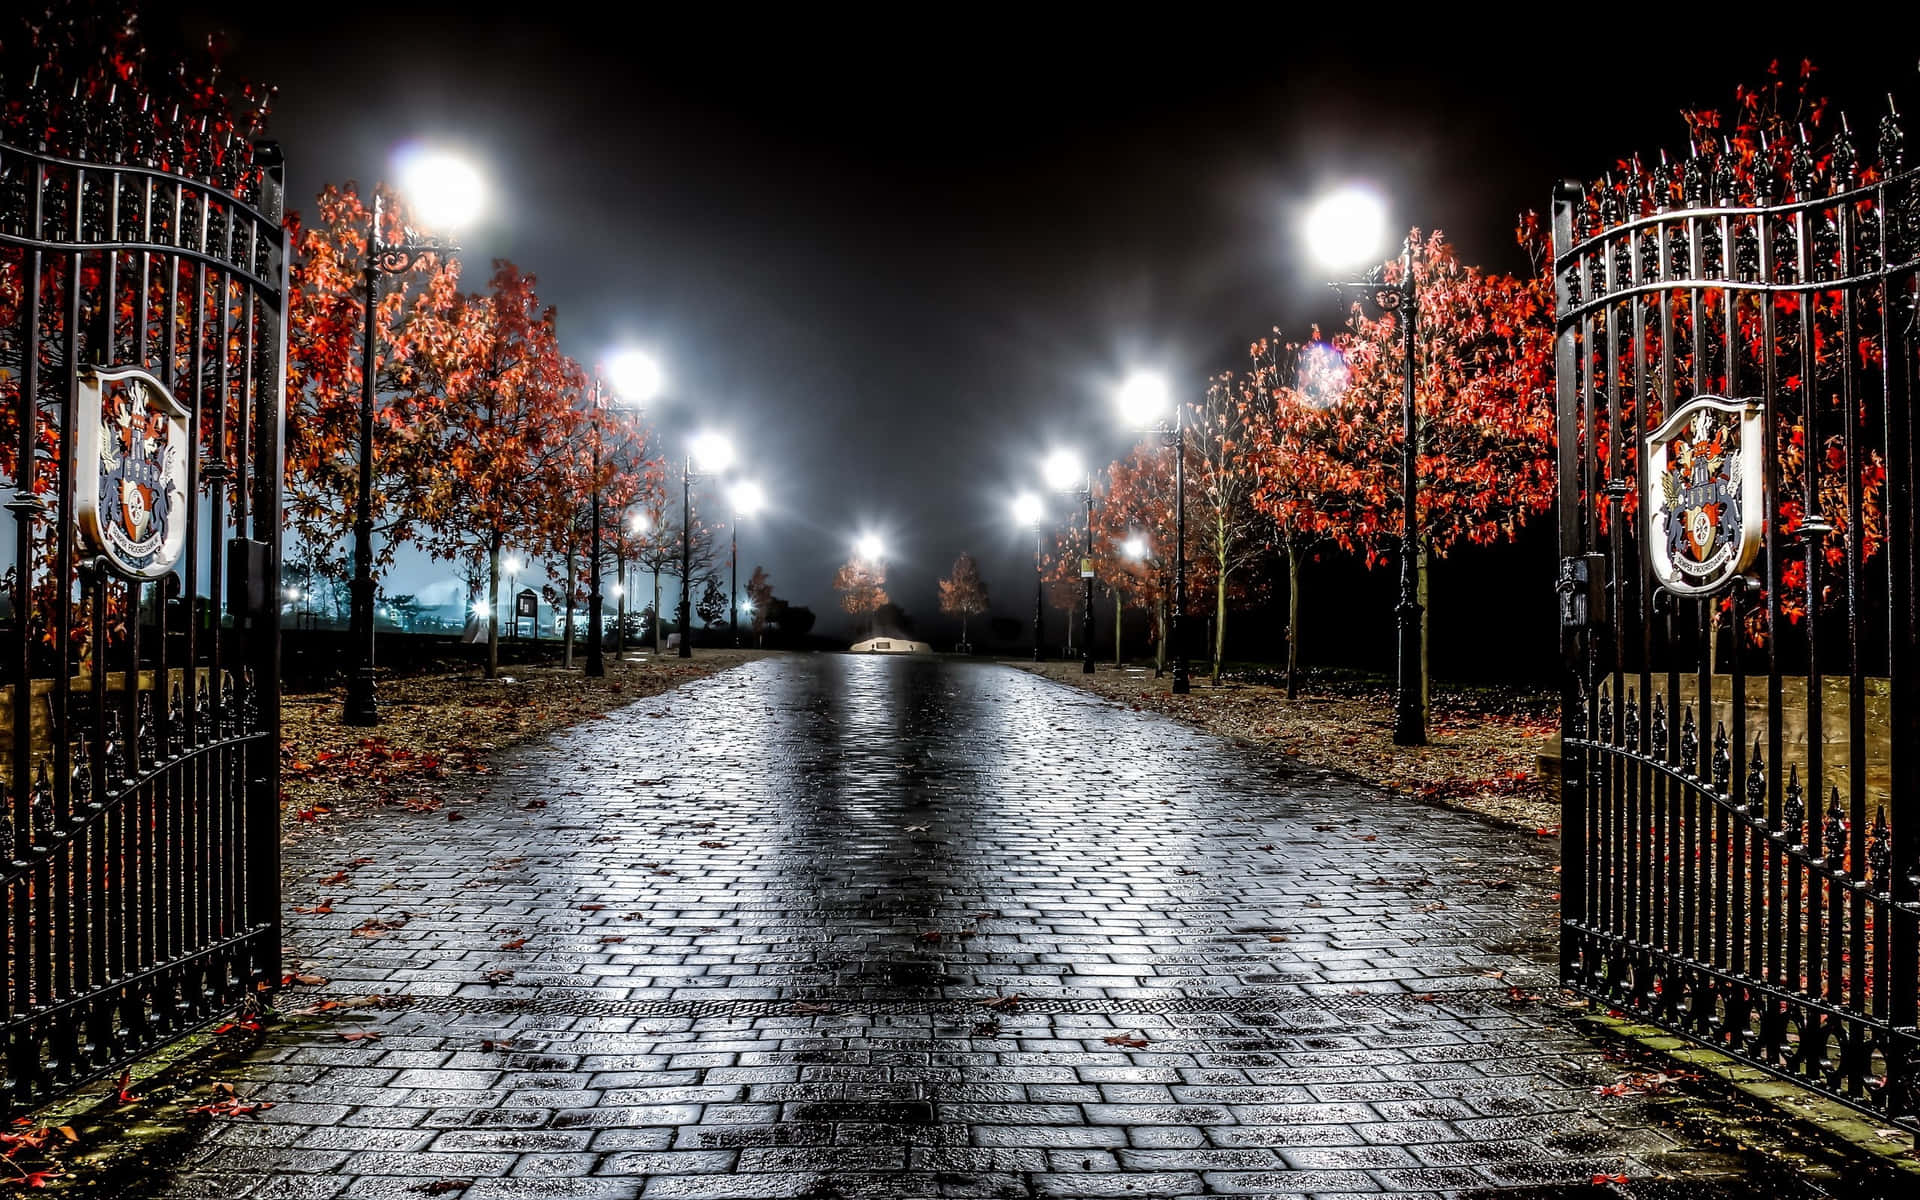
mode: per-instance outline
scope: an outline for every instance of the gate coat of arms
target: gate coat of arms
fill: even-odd
[[[187,520],[188,413],[154,375],[135,368],[84,372],[79,383],[79,407],[75,443],[76,515],[82,535],[121,575],[150,581],[168,575],[184,548]]]
[[[1664,588],[1685,596],[1715,592],[1751,564],[1761,543],[1764,496],[1763,423],[1760,403],[1702,395],[1677,408],[1646,440],[1646,545],[1655,577]]]

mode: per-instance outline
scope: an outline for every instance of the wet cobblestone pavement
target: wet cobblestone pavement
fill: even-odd
[[[289,905],[332,908],[289,917],[293,955],[328,983],[288,994],[284,1007],[390,992],[394,1000],[276,1029],[235,1081],[273,1109],[216,1123],[163,1193],[175,1197],[810,1197],[1446,1194],[1492,1187],[1587,1185],[1595,1174],[1648,1177],[1714,1162],[1650,1124],[1641,1106],[1593,1095],[1613,1075],[1561,1008],[1543,955],[1554,912],[1551,843],[1257,760],[1223,741],[1004,667],[811,655],[765,659],[651,699],[507,756],[489,794],[463,807],[464,820],[405,814],[307,838],[289,863]]]

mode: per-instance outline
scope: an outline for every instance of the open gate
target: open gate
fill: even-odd
[[[4,872],[5,977],[0,992],[7,1115],[96,1076],[278,984],[278,576],[286,282],[281,163],[273,146],[212,137],[122,91],[120,99],[26,95],[20,129],[83,128],[82,150],[0,144],[0,471],[7,489],[0,643],[0,871]]]
[[[1896,117],[1880,127],[1876,162],[1863,162],[1844,131],[1835,139],[1761,148],[1756,158],[1728,146],[1592,189],[1567,184],[1554,197],[1562,641],[1570,667],[1564,705],[1562,976],[1569,988],[1894,1122],[1916,1120],[1917,865],[1920,789],[1920,547],[1915,525],[1916,272],[1920,272],[1920,171],[1906,169]]]

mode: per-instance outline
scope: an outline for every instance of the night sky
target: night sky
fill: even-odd
[[[676,447],[698,426],[729,429],[772,505],[743,535],[741,574],[764,562],[780,595],[820,610],[823,629],[839,626],[830,577],[857,532],[878,530],[890,546],[891,592],[923,626],[938,626],[933,584],[963,549],[979,557],[1001,613],[1020,614],[1032,577],[1006,499],[1038,482],[1038,461],[1052,445],[1073,445],[1103,463],[1135,440],[1114,426],[1105,390],[1132,365],[1159,366],[1196,395],[1209,372],[1240,365],[1246,342],[1277,324],[1293,336],[1340,313],[1297,237],[1301,205],[1331,183],[1369,182],[1387,196],[1395,222],[1442,228],[1473,263],[1523,269],[1512,235],[1516,212],[1545,206],[1555,179],[1593,176],[1632,151],[1685,150],[1681,108],[1727,104],[1737,81],[1759,81],[1770,59],[1815,58],[1824,87],[1869,131],[1892,87],[1914,99],[1912,55],[1809,41],[1660,30],[1639,17],[1609,41],[1511,17],[1450,34],[1442,8],[1416,23],[1277,20],[1168,19],[1130,35],[1121,9],[1079,25],[924,9],[837,27],[830,18],[764,18],[729,8],[704,25],[630,5],[589,16],[570,6],[521,6],[521,19],[476,25],[471,6],[150,6],[150,24],[226,32],[232,69],[280,88],[271,130],[288,152],[291,204],[303,207],[325,182],[382,177],[395,146],[409,138],[456,144],[482,163],[493,189],[487,220],[463,236],[468,284],[483,286],[490,258],[508,256],[538,276],[569,353],[586,363],[622,341],[652,348],[671,385],[650,414]],[[414,591],[452,570],[408,555],[387,590]]]

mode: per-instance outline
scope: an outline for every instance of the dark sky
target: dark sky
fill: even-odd
[[[1890,88],[1913,97],[1911,54],[1794,40],[1629,33],[1617,48],[1599,36],[1487,15],[1451,34],[1444,5],[1411,26],[1375,15],[1348,26],[1334,5],[1318,20],[1154,17],[1134,35],[1122,10],[1059,26],[959,9],[899,10],[840,26],[825,18],[767,20],[729,6],[704,25],[641,7],[518,6],[519,19],[478,23],[472,6],[283,7],[254,4],[150,8],[150,22],[225,30],[233,69],[281,89],[271,130],[287,148],[292,203],[303,204],[325,182],[381,176],[396,144],[410,138],[457,143],[482,162],[494,191],[489,219],[464,237],[468,280],[479,285],[490,257],[508,256],[538,276],[570,353],[585,362],[622,340],[656,348],[672,385],[652,415],[674,440],[699,425],[731,429],[773,509],[743,533],[742,572],[765,562],[781,595],[832,614],[831,574],[857,532],[877,529],[891,546],[891,590],[916,618],[934,617],[934,582],[962,549],[977,554],[1004,612],[1020,613],[1027,563],[1006,515],[1008,496],[1037,482],[1037,459],[1061,443],[1104,463],[1133,440],[1114,427],[1104,390],[1132,364],[1162,366],[1191,393],[1275,323],[1296,335],[1339,312],[1297,239],[1300,204],[1331,183],[1368,182],[1387,195],[1395,222],[1442,228],[1472,261],[1515,270],[1514,214],[1545,206],[1556,178],[1594,175],[1633,150],[1684,149],[1680,108],[1721,104],[1776,57],[1822,63],[1822,84],[1870,129]],[[390,587],[408,591],[451,572],[414,558]]]

